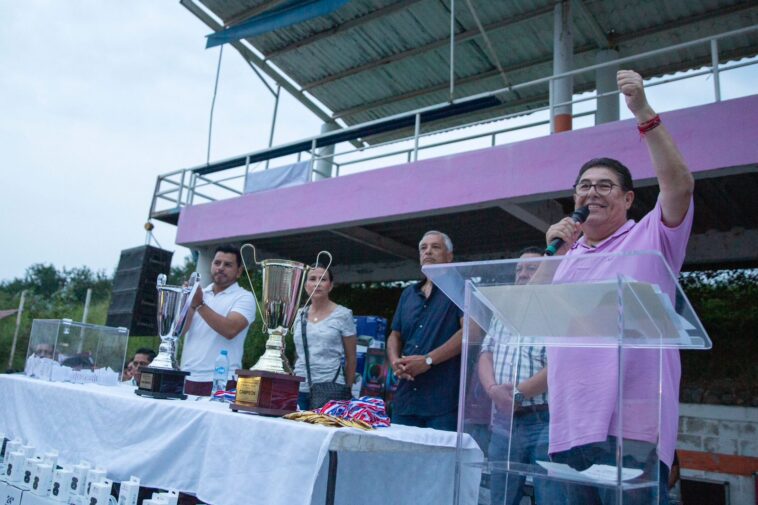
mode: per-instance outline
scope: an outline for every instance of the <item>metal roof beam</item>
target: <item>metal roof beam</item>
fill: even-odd
[[[716,17],[732,15],[745,11],[751,11],[758,12],[758,8],[754,0],[747,0],[731,6],[719,8],[665,23],[634,31],[627,34],[621,35],[616,34],[611,37],[611,44],[616,45],[659,33],[665,31],[704,21],[713,22]]]
[[[375,108],[385,106],[397,102],[448,89],[450,83],[446,82],[430,87],[403,94],[390,97],[373,102],[343,110],[334,112],[334,118],[342,118],[368,111]],[[467,83],[494,76],[501,73],[496,69],[455,81],[457,85],[463,85]]]
[[[449,42],[449,36],[434,42],[385,57],[381,59],[340,72],[318,80],[303,84],[303,89],[308,90],[328,83],[337,80],[381,66],[406,59],[423,53],[447,46]],[[552,15],[554,6],[550,5],[518,16],[512,17],[484,26],[484,31],[489,32],[509,27],[547,15]],[[459,44],[481,35],[480,30],[476,28],[456,34],[455,43]]]
[[[715,10],[693,16],[662,25],[636,31],[626,35],[615,35],[613,41],[614,45],[662,32],[684,25],[724,15],[730,15],[743,10],[756,9],[750,2],[744,2],[735,6]],[[334,111],[332,115],[336,118],[342,118],[396,102],[439,91],[447,88],[447,82],[443,85],[437,85],[427,88],[387,98],[352,108]],[[545,63],[543,59],[529,61],[519,65],[505,68],[505,73]],[[456,81],[460,84],[479,78],[486,78],[496,74],[496,72],[489,71],[481,74]],[[588,51],[595,51],[595,47],[584,46],[580,48],[575,48],[574,57]],[[303,89],[310,89],[312,85],[305,85]],[[551,56],[548,61],[553,61]]]
[[[260,58],[243,44],[240,42],[231,42],[230,44],[240,53],[245,60],[256,65],[267,75],[283,88],[291,94],[307,108],[323,121],[326,122],[333,120],[330,116],[286,79],[269,66]],[[180,3],[199,19],[215,32],[222,31],[223,27],[192,1],[194,0],[180,0]]]
[[[500,62],[496,52],[485,30],[473,5],[470,0],[466,0],[467,6],[474,20],[476,25],[480,32],[485,43],[486,49],[485,53],[493,66],[497,68],[502,77],[505,86],[509,87],[511,84]]]
[[[335,230],[331,230],[332,233],[385,253],[404,259],[413,259],[418,260],[419,254],[417,250],[410,246],[406,245],[362,227],[354,227],[350,228],[344,228]]]
[[[572,3],[580,17],[585,22],[586,22],[590,29],[592,37],[595,41],[598,47],[598,48],[605,49],[610,48],[610,43],[607,35],[594,17],[589,11],[582,0],[573,0]]]
[[[231,17],[227,20],[224,20],[225,26],[229,27],[245,21],[256,16],[272,9],[288,0],[271,0],[252,8],[244,10],[236,15]]]
[[[302,89],[306,91],[371,69],[406,59],[447,45],[449,39],[445,38],[426,45],[388,56],[379,60],[343,71],[324,78],[302,84]],[[729,15],[746,10],[750,10],[755,8],[752,2],[745,1],[730,7],[727,7],[672,22],[665,25],[636,31],[627,35],[620,36],[616,35],[610,40],[604,40],[605,46],[617,44],[691,23],[713,18],[715,16]],[[490,31],[505,28],[515,24],[549,14],[552,15],[553,6],[551,5],[517,18],[511,18],[484,26],[485,31]],[[479,35],[478,29],[472,29],[457,35],[455,43],[461,43]],[[597,41],[597,36],[593,27],[593,40]],[[602,30],[596,22],[597,29]]]
[[[383,99],[347,109],[336,111],[333,114],[335,118],[343,118],[364,112],[379,107],[429,94],[447,89],[449,83],[445,82],[440,84],[403,94],[389,97]],[[501,74],[503,72],[507,73],[527,69],[552,62],[552,55],[548,55],[542,58],[531,60],[524,63],[503,68],[502,70],[497,69],[473,75],[456,81],[457,85],[462,85]],[[595,51],[594,47],[589,47],[585,46],[577,49],[574,55],[578,55],[588,51]]]
[[[393,13],[400,10],[404,10],[416,3],[423,0],[400,0],[392,4],[360,17],[335,26],[331,28],[317,33],[309,37],[270,52],[265,56],[266,60],[270,60],[287,53],[311,44],[323,39],[352,29]]]

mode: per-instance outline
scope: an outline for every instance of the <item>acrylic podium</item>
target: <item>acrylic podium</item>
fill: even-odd
[[[678,387],[679,349],[709,349],[712,343],[662,255],[655,252],[642,252],[430,265],[423,267],[424,274],[464,311],[458,431],[472,436],[486,455],[479,502],[495,505],[517,503],[523,492],[534,493],[538,503],[564,503],[567,496],[582,504],[601,497],[603,503],[658,503],[660,462],[670,457],[676,440]],[[518,265],[536,270],[530,281],[519,285],[513,276]],[[540,395],[540,377],[535,377],[543,367],[543,387]]]

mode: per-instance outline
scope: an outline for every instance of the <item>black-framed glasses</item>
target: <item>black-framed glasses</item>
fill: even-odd
[[[610,194],[614,187],[622,187],[621,185],[613,183],[609,181],[601,181],[597,183],[581,182],[574,185],[574,191],[579,196],[587,196],[593,187],[594,187],[597,193],[602,196],[606,196]]]

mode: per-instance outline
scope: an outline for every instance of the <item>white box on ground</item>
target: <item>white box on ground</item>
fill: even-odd
[[[61,502],[55,501],[48,497],[39,496],[29,492],[25,492],[22,496],[21,505],[60,505]]]
[[[51,496],[52,500],[59,503],[64,502],[68,502],[73,476],[72,470],[65,468],[59,468],[54,471],[51,489]]]
[[[178,491],[170,490],[166,492],[161,492],[153,495],[154,498],[160,498],[166,501],[168,505],[178,505]]]
[[[139,495],[140,479],[132,475],[129,481],[124,481],[121,483],[118,502],[118,505],[137,505],[138,495]]]
[[[39,496],[45,497],[49,496],[52,484],[53,472],[53,466],[43,462],[36,465],[34,473],[32,477],[31,492]]]
[[[9,483],[15,483],[20,481],[23,475],[23,471],[26,460],[25,453],[22,451],[16,451],[11,453],[7,459],[6,468],[6,481]]]
[[[70,495],[86,495],[86,483],[89,470],[91,466],[88,462],[82,461],[81,463],[72,467],[73,474],[70,487]]]
[[[0,491],[0,502],[4,505],[21,505],[22,496],[24,493],[21,489],[11,484],[6,483],[2,485],[2,491]]]

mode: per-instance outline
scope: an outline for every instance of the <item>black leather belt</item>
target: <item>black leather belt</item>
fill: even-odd
[[[549,404],[538,404],[536,405],[523,405],[519,407],[515,408],[513,413],[514,417],[522,416],[530,414],[549,411]]]

